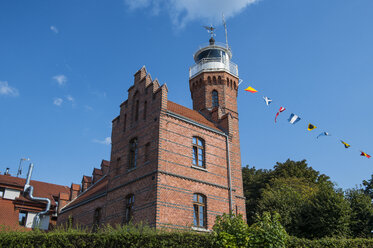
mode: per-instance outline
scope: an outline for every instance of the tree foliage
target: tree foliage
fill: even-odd
[[[373,177],[368,181],[363,182],[365,188],[358,191],[350,191],[345,194],[342,190],[335,188],[329,177],[315,170],[307,164],[305,160],[299,161],[294,161],[288,160],[283,163],[277,163],[272,170],[265,170],[247,167],[243,168],[244,193],[246,198],[247,216],[247,221],[250,225],[255,222],[255,215],[267,212],[278,212],[281,216],[281,223],[289,234],[299,237],[306,238],[336,237],[347,236],[351,235],[355,237],[368,237],[372,227],[371,213],[372,203],[368,198],[373,196]]]

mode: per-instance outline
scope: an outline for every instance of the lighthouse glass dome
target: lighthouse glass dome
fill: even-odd
[[[196,76],[202,72],[209,71],[225,71],[237,77],[238,77],[238,68],[236,64],[231,61],[232,54],[230,50],[226,45],[221,43],[217,43],[216,44],[214,40],[210,40],[210,44],[202,47],[194,55],[195,66],[190,67],[189,76],[190,79]]]

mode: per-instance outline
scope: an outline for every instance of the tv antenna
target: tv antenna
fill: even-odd
[[[229,49],[228,43],[227,32],[227,26],[225,20],[224,14],[222,12],[222,19],[224,26],[225,32],[226,44],[226,48]]]
[[[216,35],[214,32],[214,31],[216,28],[211,25],[212,26],[203,26],[211,36],[212,39],[214,35],[215,37]]]

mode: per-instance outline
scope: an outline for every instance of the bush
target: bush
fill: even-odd
[[[279,220],[280,219],[280,215],[276,213],[271,216],[271,214],[265,211],[262,216],[257,216],[257,222],[250,226],[248,232],[249,230],[249,243],[248,247],[253,248],[284,248],[286,243],[287,238],[288,236],[284,228],[281,224]]]
[[[215,224],[213,228],[215,239],[215,245],[218,247],[225,247],[229,248],[242,247],[247,247],[249,238],[248,231],[248,226],[243,219],[241,215],[236,216],[232,214],[224,214],[221,216],[217,216],[216,219]]]

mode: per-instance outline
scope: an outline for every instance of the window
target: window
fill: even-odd
[[[206,197],[201,194],[194,194],[193,197],[193,206],[194,210],[193,221],[194,226],[197,227],[205,228],[207,227],[206,222]]]
[[[130,142],[129,159],[129,169],[134,168],[136,167],[137,159],[138,150],[137,143],[137,138],[133,138]]]
[[[126,130],[127,114],[124,115],[123,128],[123,132],[127,131]]]
[[[0,188],[0,198],[2,198],[4,196],[5,188],[1,187]]]
[[[129,223],[131,221],[133,212],[134,199],[134,195],[132,194],[130,194],[126,196],[126,207],[125,214],[124,223]]]
[[[26,224],[27,214],[28,213],[24,211],[20,211],[19,214],[19,225],[21,226],[25,226]]]
[[[203,167],[204,169],[205,165],[204,142],[201,138],[197,137],[193,137],[193,165],[196,166]]]
[[[118,156],[115,166],[115,173],[118,174],[119,174],[120,170],[120,162],[121,158],[119,157]]]
[[[145,162],[149,161],[149,157],[150,147],[150,143],[147,143],[145,146],[144,156],[144,160]]]
[[[147,110],[147,101],[145,101],[144,104],[143,120],[146,120]]]
[[[135,121],[139,120],[138,119],[139,111],[139,100],[136,100],[135,111]]]
[[[101,218],[101,208],[96,208],[94,212],[93,225],[93,230],[94,232],[97,231],[98,228],[100,224]]]
[[[212,93],[212,107],[214,108],[219,106],[218,92],[215,90],[213,90]]]

